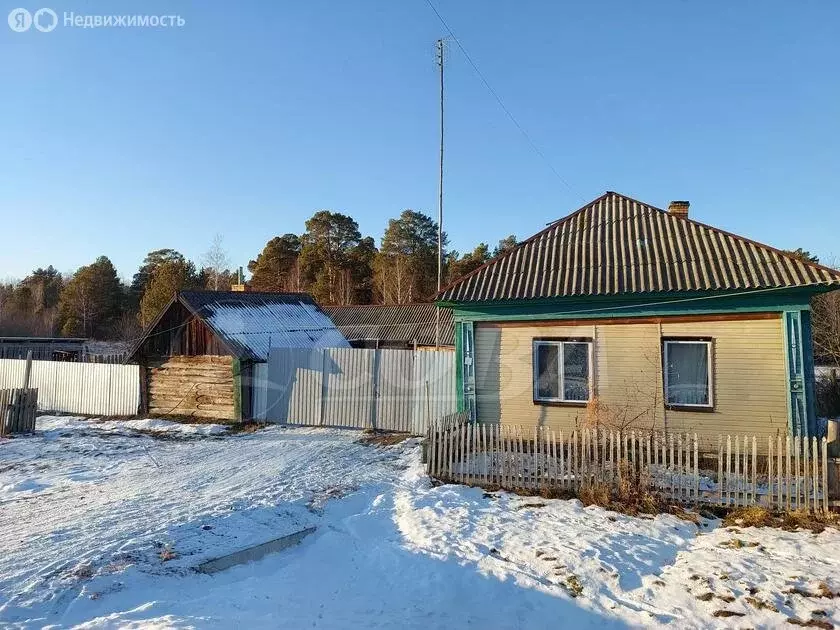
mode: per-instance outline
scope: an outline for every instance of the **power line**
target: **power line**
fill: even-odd
[[[580,193],[574,189],[571,185],[559,172],[527,132],[517,120],[505,104],[499,95],[486,78],[448,24],[433,4],[431,0],[426,0],[427,3],[463,54],[466,59],[476,74],[497,102],[509,119],[520,132],[537,155],[545,162],[548,167],[561,183],[572,192],[580,196]]]

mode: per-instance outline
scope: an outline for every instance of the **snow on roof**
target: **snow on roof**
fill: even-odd
[[[349,347],[349,343],[308,294],[255,293],[247,292],[211,292],[186,291],[178,293],[180,300],[207,324],[237,357],[261,361],[267,361],[270,348],[294,348]]]

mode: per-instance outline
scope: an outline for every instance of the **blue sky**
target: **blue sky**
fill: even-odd
[[[61,14],[181,14],[184,28],[58,28],[50,33],[15,33],[6,26],[4,16],[28,0],[3,1],[0,42],[0,219],[4,236],[0,256],[0,278],[23,277],[35,266],[51,264],[68,272],[104,253],[128,279],[149,249],[172,247],[197,260],[219,231],[235,265],[246,265],[274,235],[302,231],[305,219],[318,209],[338,210],[356,218],[363,233],[380,238],[387,220],[406,207],[436,214],[438,97],[433,41],[445,32],[425,0],[266,2],[51,2],[49,6]],[[690,199],[694,218],[781,248],[805,247],[825,258],[840,256],[840,219],[834,190],[840,174],[840,42],[836,36],[840,3],[829,1],[498,2],[432,0],[490,82],[566,183],[558,179],[511,123],[453,44],[447,66],[446,229],[455,248],[463,251],[514,233],[523,238],[610,189],[662,206],[672,199]]]

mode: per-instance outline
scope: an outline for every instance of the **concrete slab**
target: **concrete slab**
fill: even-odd
[[[255,546],[243,549],[199,564],[195,568],[198,572],[213,574],[234,566],[262,559],[266,555],[280,551],[297,544],[307,536],[315,531],[316,527],[310,527],[299,531]]]

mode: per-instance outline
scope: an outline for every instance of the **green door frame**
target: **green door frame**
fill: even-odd
[[[471,421],[475,421],[477,409],[476,404],[475,359],[474,325],[472,321],[457,321],[455,330],[456,344],[456,382],[458,411],[469,411]]]
[[[789,433],[795,436],[813,436],[817,434],[815,401],[815,385],[811,333],[810,310],[784,311],[783,316],[785,347],[785,355]]]

